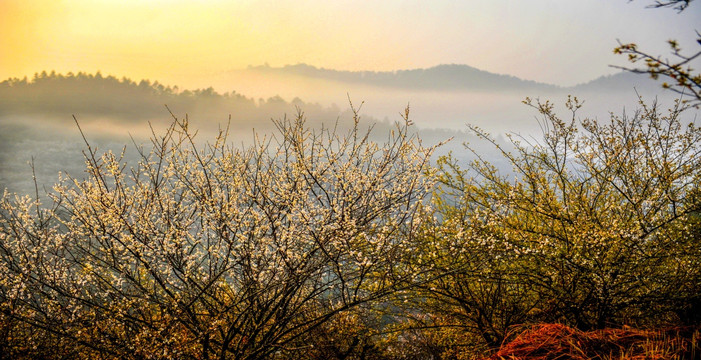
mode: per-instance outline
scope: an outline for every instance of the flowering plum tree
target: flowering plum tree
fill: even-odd
[[[440,161],[440,196],[436,197],[435,225],[426,227],[423,234],[429,238],[420,261],[446,276],[425,285],[418,306],[440,318],[440,322],[464,329],[463,340],[476,335],[484,345],[498,346],[513,325],[531,322],[562,322],[587,329],[631,323],[680,322],[699,321],[688,314],[698,313],[701,284],[701,251],[699,231],[701,168],[701,127],[684,122],[680,105],[663,114],[655,105],[641,104],[640,110],[633,115],[613,116],[609,123],[586,119],[577,122],[575,113],[580,106],[575,97],[566,103],[573,115],[569,122],[555,115],[552,103],[526,101],[542,115],[541,125],[545,130],[542,142],[531,142],[512,137],[513,151],[491,142],[514,168],[510,173],[499,172],[488,160],[481,157],[465,170],[449,157]],[[480,137],[491,139],[483,130],[471,128]]]
[[[651,78],[657,79],[661,76],[669,80],[662,83],[662,87],[690,97],[692,99],[685,99],[684,103],[697,108],[701,105],[701,73],[696,73],[693,67],[694,63],[698,64],[698,60],[701,56],[701,50],[685,54],[677,40],[670,39],[668,43],[672,54],[672,59],[654,55],[639,49],[638,45],[634,43],[620,43],[614,50],[614,54],[627,55],[627,60],[634,64],[639,64],[644,62],[644,66],[635,68],[616,66],[615,67],[636,73],[649,74]],[[673,8],[681,12],[687,9],[693,0],[664,0],[655,2],[649,7],[658,8]],[[701,34],[696,30],[697,37],[696,43],[701,46]]]
[[[352,129],[344,134],[334,128],[313,131],[305,127],[304,114],[275,122],[278,132],[270,138],[259,138],[248,148],[234,148],[226,143],[226,131],[222,131],[213,143],[198,148],[186,120],[176,119],[162,136],[153,136],[152,151],[139,150],[141,161],[129,169],[121,157],[110,152],[100,155],[88,143],[86,153],[87,179],[64,180],[56,186],[48,206],[28,197],[3,196],[0,205],[0,305],[3,335],[0,351],[8,356],[239,359],[268,358],[305,352],[305,336],[343,312],[392,293],[414,275],[399,266],[411,252],[411,240],[421,221],[416,211],[433,185],[427,162],[433,148],[424,148],[411,133],[407,110],[403,123],[397,125],[383,145],[370,141],[368,132],[359,131],[357,112]]]

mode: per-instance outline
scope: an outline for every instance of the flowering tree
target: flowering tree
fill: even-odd
[[[487,160],[481,157],[466,170],[448,157],[440,162],[440,196],[436,197],[435,225],[426,227],[423,234],[429,238],[420,260],[445,275],[423,287],[423,296],[417,306],[439,318],[428,325],[440,323],[463,329],[462,344],[466,345],[477,336],[483,345],[498,346],[513,325],[531,322],[563,322],[587,329],[637,322],[698,322],[699,302],[701,286],[700,240],[701,128],[693,124],[685,124],[679,106],[663,114],[655,105],[649,106],[641,102],[641,109],[633,115],[613,116],[610,121],[576,120],[577,100],[572,98],[567,104],[573,115],[569,122],[556,116],[551,103],[526,102],[540,112],[545,133],[541,142],[526,142],[513,137],[514,150],[510,151],[493,142],[495,147],[512,165],[513,173],[501,173]],[[471,128],[480,137],[491,139],[484,131]]]
[[[357,113],[354,127],[344,135],[332,128],[314,132],[305,127],[303,115],[275,122],[278,134],[240,150],[226,144],[226,130],[212,143],[198,149],[186,120],[175,120],[163,136],[154,136],[150,153],[140,148],[141,162],[129,169],[120,157],[110,152],[100,155],[88,144],[86,152],[87,179],[63,181],[56,186],[48,206],[28,197],[3,196],[0,205],[0,305],[4,335],[0,351],[11,356],[62,356],[150,358],[246,359],[283,356],[305,351],[306,334],[346,311],[387,296],[414,275],[401,268],[420,220],[416,210],[433,185],[426,163],[432,151],[409,134],[408,108],[405,119],[389,136],[385,145],[372,142],[358,127]]]
[[[614,54],[627,55],[627,60],[634,64],[645,63],[642,67],[631,68],[616,66],[615,67],[636,73],[649,74],[651,78],[659,80],[660,76],[669,80],[662,82],[662,87],[690,97],[692,99],[685,99],[684,102],[697,108],[701,105],[701,73],[697,73],[692,66],[701,56],[701,50],[689,53],[683,51],[678,41],[672,39],[668,41],[673,58],[665,58],[651,54],[640,49],[636,43],[620,43],[614,50]],[[681,12],[688,8],[692,0],[664,0],[655,2],[649,7],[658,8],[673,8]],[[697,43],[701,46],[701,34],[697,31],[698,38]]]
[[[696,51],[695,53],[685,54],[676,40],[669,40],[668,43],[670,47],[673,57],[672,59],[656,56],[639,49],[638,45],[634,43],[629,43],[625,44],[621,43],[614,50],[614,54],[623,54],[628,56],[628,60],[632,63],[637,63],[644,62],[644,66],[637,68],[616,67],[636,73],[645,74],[649,74],[652,79],[659,79],[661,76],[669,79],[662,83],[662,87],[687,96],[692,97],[683,101],[690,105],[698,108],[701,103],[701,74],[693,72],[695,71],[690,65],[701,56],[701,50]],[[697,41],[701,46],[701,33]]]

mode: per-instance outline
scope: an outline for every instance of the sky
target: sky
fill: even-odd
[[[415,1],[403,0],[364,1],[336,0],[198,0],[0,0],[0,78],[31,76],[43,70],[62,72],[96,72],[135,79],[149,79],[186,88],[198,83],[195,79],[255,65],[281,66],[300,63],[331,69],[386,71],[430,67],[440,64],[466,64],[487,71],[564,86],[575,85],[615,71],[610,64],[627,65],[623,58],[612,53],[617,41],[638,43],[641,48],[656,54],[668,54],[667,39],[678,39],[683,47],[696,50],[694,29],[701,31],[701,4],[694,3],[681,15],[671,9],[648,9],[653,0],[504,0],[500,1],[450,0]]]

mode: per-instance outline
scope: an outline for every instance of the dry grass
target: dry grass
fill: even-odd
[[[580,331],[561,324],[542,324],[531,327],[519,335],[512,341],[503,345],[498,352],[486,359],[491,360],[513,359],[536,360],[550,360],[571,359],[576,360],[593,359],[620,360],[627,359],[631,360],[684,359],[701,359],[701,334],[699,329],[677,328],[650,330],[640,330],[631,328],[615,329],[606,329],[587,332]]]

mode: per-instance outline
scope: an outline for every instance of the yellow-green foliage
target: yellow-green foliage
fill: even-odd
[[[662,113],[655,105],[640,103],[641,109],[632,115],[614,116],[607,122],[576,118],[580,103],[574,98],[567,102],[572,118],[567,122],[554,113],[552,103],[525,101],[542,115],[543,140],[533,141],[512,137],[512,151],[500,146],[479,128],[472,128],[475,134],[491,141],[512,166],[512,172],[501,172],[481,156],[465,170],[450,156],[439,159],[439,185],[434,201],[434,225],[423,229],[425,238],[417,262],[428,264],[438,279],[420,286],[416,309],[440,317],[467,335],[476,334],[483,339],[469,346],[487,345],[498,348],[513,325],[538,322],[559,322],[586,329],[629,324],[699,323],[699,293],[701,283],[701,250],[699,232],[701,169],[701,128],[683,121],[686,114],[678,107]]]

